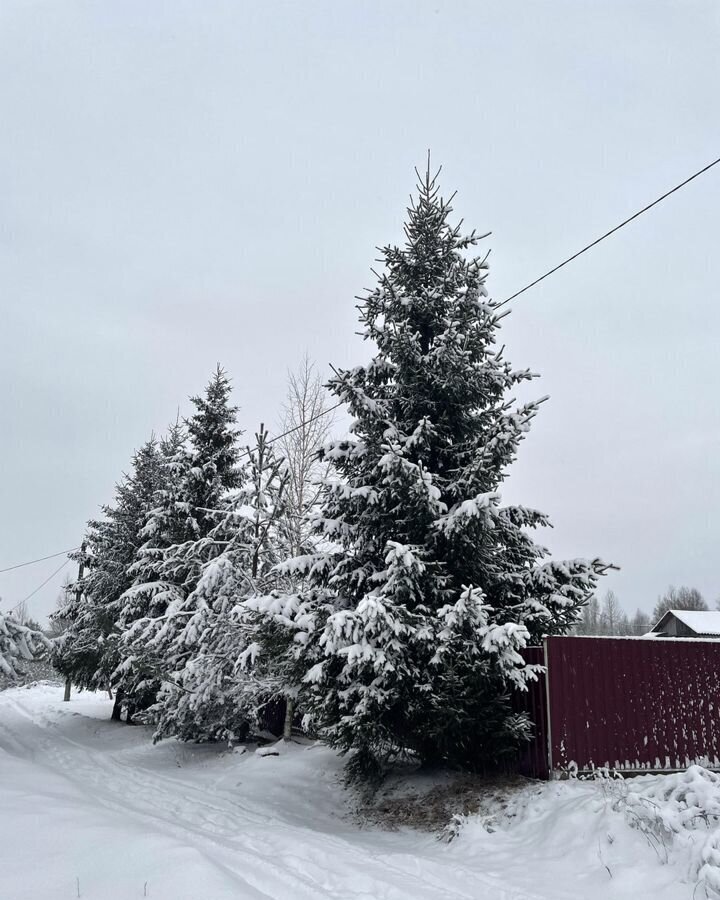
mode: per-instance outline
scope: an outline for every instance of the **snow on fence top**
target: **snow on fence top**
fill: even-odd
[[[720,640],[630,640],[621,638],[553,637],[546,639],[544,651],[547,674],[530,692],[525,708],[537,725],[535,744],[523,758],[528,773],[542,777],[549,772],[577,767],[581,772],[603,767],[632,771],[683,769],[694,762],[720,769]]]

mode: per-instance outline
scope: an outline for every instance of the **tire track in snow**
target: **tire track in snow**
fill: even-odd
[[[548,900],[493,875],[483,875],[462,865],[456,857],[437,858],[437,851],[419,856],[394,836],[380,832],[385,847],[379,851],[376,832],[374,846],[370,846],[362,831],[348,832],[348,839],[309,826],[301,828],[276,817],[270,818],[265,810],[249,807],[211,790],[122,759],[127,749],[100,752],[99,748],[69,736],[64,730],[77,718],[79,726],[92,722],[102,727],[102,721],[79,713],[55,709],[38,711],[5,693],[0,702],[21,721],[14,729],[0,722],[15,750],[35,751],[33,762],[72,782],[83,796],[92,788],[91,802],[118,815],[131,816],[193,846],[195,850],[247,892],[239,895],[281,900],[321,896],[361,900],[414,900],[444,898],[451,900]],[[555,893],[552,900],[575,899],[575,894]],[[284,840],[278,841],[277,829],[284,831]],[[207,799],[209,791],[216,803]]]
[[[34,762],[82,789],[82,794],[87,795],[88,787],[92,788],[91,800],[93,804],[117,815],[130,816],[189,844],[214,866],[233,879],[239,887],[252,889],[252,897],[272,899],[290,897],[317,897],[314,884],[307,882],[314,892],[298,893],[300,886],[295,879],[291,880],[282,869],[264,859],[257,853],[249,853],[241,846],[215,830],[209,832],[198,827],[193,820],[202,804],[194,800],[189,816],[183,815],[183,808],[166,792],[158,791],[151,781],[132,776],[128,785],[124,780],[119,783],[113,766],[100,763],[85,746],[73,741],[60,733],[61,741],[72,746],[91,759],[89,764],[79,765],[78,754],[64,751],[48,738],[24,742],[17,739],[17,731],[13,730],[4,722],[0,722],[0,728],[10,735],[16,745],[24,750],[36,748]],[[219,859],[216,852],[218,845],[243,856],[243,866],[235,865]],[[9,708],[32,725],[38,727],[32,714],[15,701]],[[278,891],[269,892],[265,889],[272,875],[278,876]],[[144,796],[154,798],[155,802],[138,803],[138,798]],[[262,863],[264,869],[253,878],[252,869]],[[242,832],[243,822],[238,820],[235,824],[238,831]],[[48,751],[44,760],[36,749]],[[187,789],[189,785],[175,785]]]

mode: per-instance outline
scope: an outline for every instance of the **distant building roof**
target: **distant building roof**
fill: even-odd
[[[672,609],[665,613],[652,629],[652,632],[662,632],[666,626],[668,618],[672,615],[697,635],[705,635],[720,636],[720,610],[716,611],[680,610]]]

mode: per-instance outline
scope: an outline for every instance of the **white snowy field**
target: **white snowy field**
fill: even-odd
[[[0,692],[0,900],[71,900],[79,895],[84,900],[188,900],[340,898],[344,900],[460,900],[590,900],[649,897],[681,900],[704,896],[714,870],[699,866],[713,854],[714,826],[691,808],[681,825],[683,803],[677,804],[679,776],[645,776],[633,787],[572,781],[530,785],[514,799],[515,816],[502,816],[490,832],[481,816],[464,819],[451,843],[428,834],[360,826],[337,780],[342,763],[323,745],[293,744],[275,754],[233,751],[167,742],[152,746],[147,729],[109,722],[110,700],[95,694],[80,694],[63,704],[61,687],[43,684]],[[720,802],[719,780],[695,770],[681,781],[701,806]],[[660,812],[662,832],[648,830]],[[675,789],[671,797],[660,796],[665,787]]]

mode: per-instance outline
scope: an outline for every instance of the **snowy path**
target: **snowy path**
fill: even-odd
[[[569,849],[562,835],[552,844],[548,827],[538,829],[538,847],[528,846],[527,831],[464,836],[449,845],[415,833],[359,829],[348,815],[336,778],[341,764],[327,748],[299,745],[279,756],[219,753],[216,748],[166,743],[152,747],[146,730],[109,722],[109,700],[83,693],[65,705],[58,687],[38,686],[0,692],[0,899],[5,900],[70,900],[77,897],[78,881],[82,900],[116,900],[146,896],[155,900],[224,900],[228,898],[375,900],[573,900],[579,897],[665,896],[677,900],[693,895],[688,885],[679,885],[671,867],[654,865],[662,877],[639,882],[637,876],[611,879],[593,844],[589,864],[581,859],[568,864]],[[577,830],[575,803],[569,811],[568,826]],[[649,893],[638,893],[639,883],[648,884]]]

